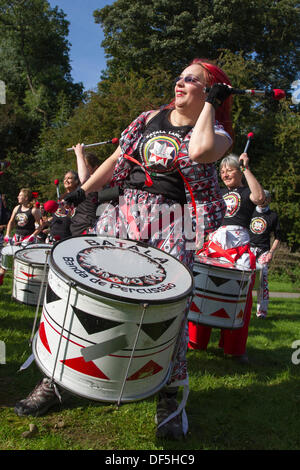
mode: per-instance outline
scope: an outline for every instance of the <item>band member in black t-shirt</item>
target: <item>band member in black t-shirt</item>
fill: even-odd
[[[67,238],[72,236],[70,228],[72,221],[72,210],[64,207],[63,205],[59,204],[59,206],[55,212],[49,218],[44,221],[42,228],[44,230],[48,229],[48,235],[46,239],[46,243],[52,243],[56,241],[63,240]],[[63,182],[64,186],[65,192],[62,197],[78,188],[80,184],[79,177],[77,172],[73,170],[69,170],[65,173]]]
[[[232,263],[248,269],[255,269],[255,258],[250,248],[249,226],[253,211],[258,204],[264,204],[265,196],[263,189],[248,166],[249,160],[247,153],[242,153],[239,157],[232,154],[222,159],[220,166],[220,176],[226,187],[221,189],[227,208],[222,225],[219,229],[209,236],[209,240],[201,251],[206,256],[217,253],[214,247],[218,246],[218,251],[221,253],[219,259],[225,262],[230,258]],[[248,334],[248,327],[251,315],[252,303],[252,290],[255,278],[253,278],[249,290],[247,304],[244,314],[244,325],[241,329],[231,330],[222,329],[219,346],[223,348],[225,354],[238,358],[242,362],[248,362],[246,350],[246,345]],[[188,344],[193,349],[206,349],[210,338],[211,328],[207,326],[191,324],[190,331],[194,341]],[[243,174],[248,186],[242,184]],[[226,251],[230,249],[230,257]]]
[[[257,276],[259,276],[259,283],[257,291],[257,312],[256,314],[258,318],[265,318],[267,315],[269,299],[268,276],[268,270],[269,264],[273,258],[273,255],[280,243],[281,236],[280,229],[280,225],[277,213],[271,210],[269,206],[271,199],[271,195],[269,191],[265,190],[266,199],[264,204],[257,206],[252,215],[249,228],[250,228],[250,242],[251,248],[256,257],[257,263]],[[274,235],[274,240],[270,248],[270,239],[272,232]]]
[[[32,191],[27,188],[22,188],[19,193],[18,198],[19,204],[14,208],[8,224],[4,241],[11,244],[30,243],[34,242],[36,236],[40,230],[40,222],[41,216],[39,208],[33,206],[33,200]],[[0,266],[0,285],[2,285],[5,273],[7,269],[6,266]],[[12,239],[11,237],[11,233],[13,229],[15,229],[15,233]]]

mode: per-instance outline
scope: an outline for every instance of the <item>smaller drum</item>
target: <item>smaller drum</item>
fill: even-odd
[[[30,243],[32,244],[27,244],[24,248],[24,249],[41,248],[50,249],[50,251],[53,245],[46,243]]]
[[[194,266],[195,295],[192,302],[188,316],[188,320],[193,323],[219,328],[235,329],[242,328],[244,321],[244,316],[249,288],[252,274],[252,270],[243,269],[233,264],[221,262],[220,260],[202,256],[196,256]]]
[[[51,247],[47,246],[48,247],[39,247],[33,248],[29,247],[19,251],[15,254],[14,263],[13,290],[12,296],[15,300],[28,305],[37,305],[39,297],[40,290],[42,287],[42,295],[43,297],[47,283],[48,267],[48,261],[46,268],[45,265],[47,258],[47,251],[50,255]]]
[[[2,249],[1,254],[1,267],[6,270],[12,270],[14,257],[17,251],[19,251],[23,249],[23,247],[19,245],[7,245]]]

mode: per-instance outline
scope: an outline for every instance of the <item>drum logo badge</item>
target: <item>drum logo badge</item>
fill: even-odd
[[[118,289],[124,292],[142,294],[153,294],[172,289],[177,286],[172,282],[168,282],[168,265],[169,259],[161,254],[147,246],[134,244],[128,241],[119,240],[114,243],[110,240],[103,240],[101,244],[93,240],[86,239],[85,241],[89,246],[79,247],[77,254],[74,256],[63,256],[63,260],[68,269],[73,271],[73,274],[95,285],[111,289]]]
[[[127,260],[127,264],[121,268],[120,265],[112,266],[111,259],[112,249],[118,252],[124,251],[122,248],[114,247],[99,246],[94,248],[87,248],[80,251],[77,255],[78,264],[89,273],[104,281],[117,283],[126,286],[151,286],[163,282],[166,276],[166,273],[164,269],[158,261],[154,260],[143,254],[134,252],[134,258],[131,258],[132,251],[128,250],[126,256]],[[137,256],[143,257],[143,269],[139,270],[136,264]],[[116,260],[118,257],[118,253],[116,253]]]
[[[261,217],[255,217],[255,218],[251,220],[251,222],[250,229],[252,233],[257,234],[262,234],[266,230],[267,224],[265,219]]]
[[[224,199],[227,207],[225,217],[233,217],[238,211],[241,205],[241,197],[239,193],[235,192],[231,192],[223,196]]]

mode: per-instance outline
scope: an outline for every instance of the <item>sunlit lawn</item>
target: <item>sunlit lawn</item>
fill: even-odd
[[[112,404],[94,402],[73,396],[62,409],[53,409],[48,415],[37,418],[15,416],[13,409],[15,402],[27,395],[41,377],[34,363],[26,371],[18,372],[19,367],[31,353],[28,343],[32,329],[35,307],[29,307],[11,300],[11,278],[7,277],[1,289],[0,308],[0,339],[6,343],[6,364],[0,365],[0,407],[1,429],[0,450],[27,449],[56,449],[143,450],[246,450],[259,449],[300,450],[299,424],[300,420],[300,390],[299,385],[300,365],[292,364],[293,342],[300,339],[300,299],[271,299],[268,319],[259,321],[254,314],[251,321],[248,341],[249,365],[240,365],[230,359],[225,359],[218,347],[219,330],[215,329],[207,352],[188,351],[188,358],[190,382],[190,393],[187,408],[189,423],[189,432],[186,440],[182,442],[160,441],[156,439],[154,418],[156,401],[155,396],[140,402],[123,405],[119,408]],[[35,423],[39,431],[31,438],[22,438],[22,432],[29,430],[29,423]]]

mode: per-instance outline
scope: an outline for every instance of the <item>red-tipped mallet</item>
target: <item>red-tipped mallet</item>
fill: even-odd
[[[113,144],[117,145],[119,143],[119,139],[117,138],[113,138],[113,139],[106,141],[90,144],[85,145],[84,143],[83,146],[85,148],[97,146],[105,144]],[[74,149],[72,148],[67,148],[67,151],[71,151]]]
[[[54,183],[56,187],[57,197],[59,201],[60,199],[59,185],[59,181],[57,178],[56,180],[55,178]]]
[[[249,132],[251,133],[248,133],[247,138],[247,142],[243,153],[247,153],[248,148],[250,144],[251,139],[255,136],[254,135],[253,132]]]
[[[278,101],[279,100],[285,98],[286,94],[284,90],[280,89],[265,90],[249,89],[243,89],[245,90],[239,89],[231,88],[231,94],[240,95],[248,94],[252,97],[258,96],[262,96],[268,98],[270,98]],[[210,88],[205,86],[204,91],[205,93],[209,92]]]
[[[52,200],[51,200],[44,202],[44,207],[45,211],[51,213],[55,213],[57,210],[59,206],[59,205],[56,201]]]

